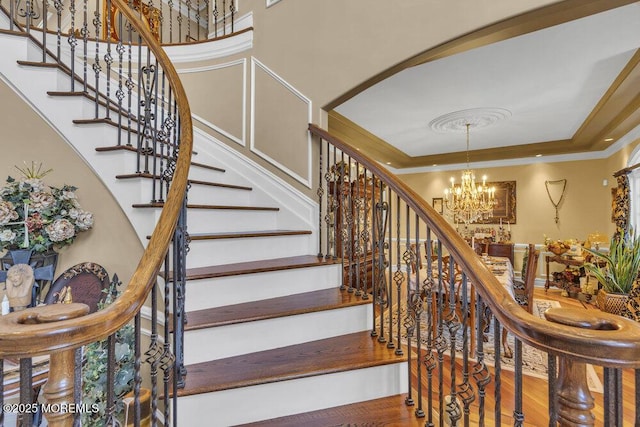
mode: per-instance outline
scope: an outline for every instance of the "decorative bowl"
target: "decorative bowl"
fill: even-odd
[[[570,249],[568,248],[561,247],[555,246],[551,246],[547,248],[547,249],[554,254],[559,256],[565,253]]]

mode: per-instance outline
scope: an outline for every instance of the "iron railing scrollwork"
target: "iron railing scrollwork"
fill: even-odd
[[[363,277],[370,280],[361,298],[371,295],[375,309],[371,336],[396,350],[396,354],[407,359],[409,377],[405,402],[415,407],[415,417],[425,418],[425,426],[444,425],[496,425],[507,423],[519,426],[527,423],[572,426],[592,425],[593,412],[601,413],[606,426],[623,425],[621,372],[631,373],[632,383],[640,364],[640,325],[629,320],[585,309],[575,315],[580,320],[566,321],[566,310],[548,309],[545,320],[531,314],[518,304],[454,228],[419,195],[377,162],[317,126],[310,124],[309,130],[320,142],[319,186],[327,186],[327,191],[317,192],[320,203],[320,233],[328,244],[325,253],[340,256],[344,266],[343,287],[347,291],[351,290],[352,271],[360,272],[358,265],[370,265]],[[524,400],[524,344],[548,355],[547,374],[549,387],[548,414]],[[605,367],[605,398],[594,403],[586,384],[586,363]],[[507,346],[503,350],[502,335],[507,333],[515,350],[512,357]],[[626,398],[635,403],[640,395],[636,387],[635,396]],[[514,370],[504,368],[507,362]]]

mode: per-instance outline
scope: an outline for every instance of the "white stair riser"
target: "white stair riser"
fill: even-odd
[[[371,330],[372,326],[372,304],[367,304],[337,309],[258,321],[216,327],[190,331],[185,332],[185,365],[266,350],[327,338],[339,335]]]
[[[208,427],[224,427],[311,411],[404,393],[407,389],[407,370],[406,363],[387,365],[273,383],[178,398],[178,426],[192,426],[201,425],[204,419]],[[246,410],[239,409],[238,402],[243,402]]]
[[[340,276],[342,268],[339,264],[321,267],[303,268],[240,275],[210,279],[192,280],[188,281],[186,287],[186,312],[191,311],[261,300],[268,298],[273,298],[312,291],[338,287],[342,281]]]
[[[250,201],[251,191],[240,189],[236,189],[223,187],[193,184],[189,190],[188,197],[189,203],[200,204],[231,205],[250,206]]]
[[[213,209],[188,209],[187,215],[188,227],[189,233],[212,233],[227,232],[252,231],[277,228],[277,211],[243,210]]]
[[[194,240],[189,245],[190,249],[187,256],[187,268],[205,267],[211,265],[218,265],[294,256],[310,253],[312,241],[309,235],[295,235],[291,236],[281,236],[225,239],[205,240]]]

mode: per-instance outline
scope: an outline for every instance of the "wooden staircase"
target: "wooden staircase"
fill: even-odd
[[[313,229],[281,227],[282,206],[273,200],[268,205],[260,202],[272,199],[269,194],[238,178],[238,174],[229,178],[226,166],[199,160],[193,164],[194,173],[188,208],[188,228],[191,238],[187,265],[185,349],[186,386],[178,392],[178,423],[183,426],[200,425],[205,419],[208,426],[227,426],[260,421],[391,396],[393,402],[402,400],[398,395],[406,390],[407,376],[405,358],[372,337],[373,309],[372,303],[340,289],[343,268],[339,260],[320,258],[312,252],[317,238]],[[19,64],[10,55],[3,59],[30,77],[14,84],[45,116],[53,109],[49,118],[98,172],[127,212],[142,239],[147,236],[163,203],[136,198],[152,178],[151,174],[137,173],[131,166],[136,153],[131,147],[114,145],[117,119],[112,112],[110,119],[87,119],[78,114],[92,104],[94,97],[57,87],[56,82],[69,71],[59,66],[24,61]],[[20,85],[32,81],[42,72],[50,75],[42,78],[51,84],[41,95],[32,95]],[[27,45],[33,43],[27,39],[4,33],[3,45],[12,37]],[[92,147],[80,135],[92,135]],[[63,121],[59,115],[61,110],[70,111]],[[370,418],[373,413],[367,409],[359,412]],[[300,417],[311,419],[319,417],[311,413]]]

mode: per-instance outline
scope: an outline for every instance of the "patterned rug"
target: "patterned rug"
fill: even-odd
[[[540,378],[547,379],[548,375],[548,370],[547,366],[548,358],[547,353],[523,343],[522,351],[523,374]],[[589,389],[593,392],[603,393],[603,385],[596,373],[592,365],[587,364],[587,378]],[[550,300],[535,299],[533,313],[539,317],[544,319],[544,312],[549,308],[556,308],[561,306],[559,302]],[[493,334],[490,334],[488,344],[485,348],[485,362],[493,366],[495,362],[495,356],[493,344]],[[501,368],[512,371],[514,370],[514,362],[513,358],[506,358],[501,353]],[[511,349],[515,349],[514,344],[515,339],[512,334],[509,334],[507,340]]]
[[[522,354],[523,374],[529,376],[545,379],[548,377],[547,359],[548,359],[547,353],[523,343],[522,348]],[[485,335],[486,339],[483,345],[484,360],[487,365],[494,366],[495,361],[493,326],[492,324]],[[603,393],[603,386],[592,365],[587,365],[587,377],[589,388],[592,392]],[[549,300],[535,299],[533,313],[539,317],[544,319],[544,313],[548,308],[555,307],[560,307],[560,302]],[[514,371],[514,359],[505,357],[501,352],[501,369],[505,370]],[[511,349],[515,348],[514,343],[515,339],[513,334],[509,334],[507,340]],[[457,342],[462,343],[462,332],[459,330]],[[426,319],[420,328],[426,329]],[[404,309],[400,315],[404,317]],[[395,329],[395,318],[394,320],[394,331]],[[461,347],[457,350],[461,351]]]

